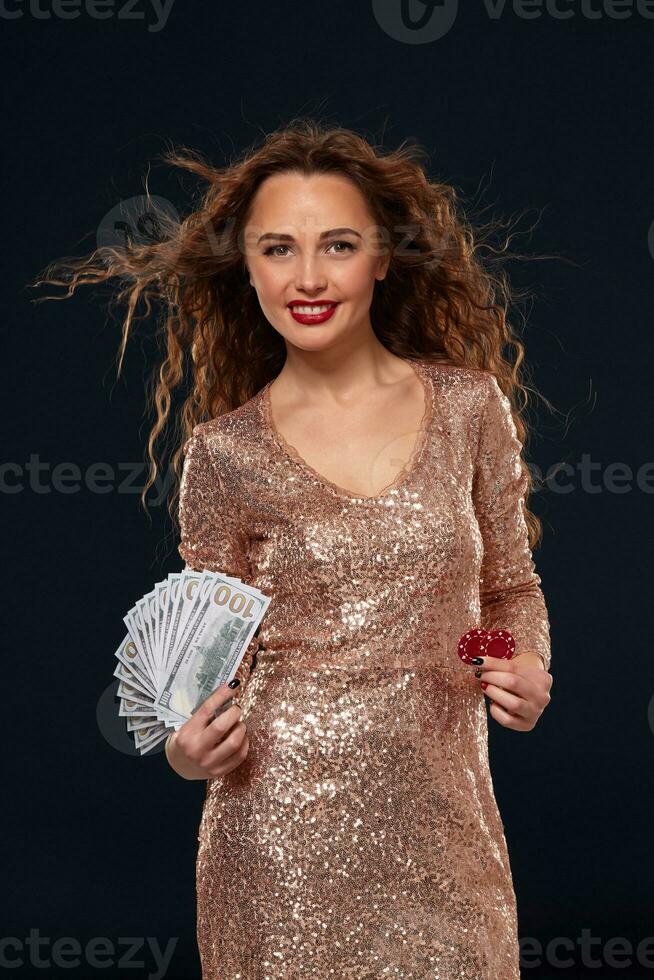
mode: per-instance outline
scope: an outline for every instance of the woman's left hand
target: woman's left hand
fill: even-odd
[[[482,690],[492,700],[489,709],[491,716],[504,727],[520,731],[529,731],[534,728],[543,711],[551,701],[550,692],[553,681],[552,675],[543,668],[539,655],[524,653],[510,660],[488,657],[483,658],[484,663],[477,668],[481,672],[480,683],[488,685]]]

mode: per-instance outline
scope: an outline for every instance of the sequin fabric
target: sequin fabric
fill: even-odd
[[[516,640],[516,652],[536,651],[550,667],[549,617],[529,546],[523,508],[525,484],[519,462],[520,447],[508,402],[492,373],[420,357],[411,361],[425,387],[425,414],[411,460],[391,485],[375,497],[359,497],[332,484],[305,463],[271,424],[268,384],[237,410],[196,426],[187,444],[180,499],[181,555],[187,566],[236,575],[274,597],[239,671],[241,686],[235,693],[251,740],[247,759],[227,776],[208,780],[199,829],[197,863],[197,935],[204,980],[429,978],[433,980],[520,980],[516,902],[503,826],[495,799],[488,759],[487,705],[473,668],[459,661],[456,642],[471,626],[508,627]]]

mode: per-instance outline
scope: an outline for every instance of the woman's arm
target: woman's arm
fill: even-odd
[[[522,447],[515,428],[509,400],[502,391],[494,375],[484,372],[479,415],[479,435],[473,479],[473,500],[484,548],[480,578],[481,625],[486,629],[505,628],[511,632],[516,642],[514,661],[549,669],[551,658],[549,618],[539,576],[536,572],[528,539],[528,531],[524,514],[524,497],[527,485],[527,476],[522,470],[520,462]]]
[[[180,487],[179,504],[180,539],[178,551],[185,563],[185,568],[218,572],[247,581],[251,572],[248,555],[250,542],[248,528],[241,511],[235,481],[230,473],[230,452],[221,444],[220,433],[214,428],[207,433],[206,423],[195,427],[191,436],[184,445],[185,457]],[[177,745],[176,732],[172,732],[164,743],[167,762],[177,774],[188,780],[208,778],[196,764],[184,758]],[[247,653],[234,676],[242,683],[249,672]]]
[[[181,539],[178,552],[189,568],[219,572],[246,581],[250,574],[248,555],[250,543],[247,526],[240,509],[236,481],[230,474],[230,452],[221,445],[220,433],[214,428],[208,435],[205,423],[194,428],[192,436],[185,444],[185,459],[180,486],[179,515]]]

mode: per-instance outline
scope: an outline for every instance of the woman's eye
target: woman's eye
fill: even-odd
[[[277,251],[277,249],[288,249],[288,245],[278,245],[270,246],[264,250],[264,255],[268,256],[273,254],[280,255]],[[349,241],[340,240],[331,243],[328,247],[331,248],[334,246],[344,246],[346,250],[354,251],[355,247]],[[341,249],[336,254],[342,254]],[[279,256],[284,257],[284,255]]]
[[[337,241],[332,243],[332,245],[341,245],[345,246],[348,250],[354,251],[354,247],[350,242],[342,240],[343,241]]]

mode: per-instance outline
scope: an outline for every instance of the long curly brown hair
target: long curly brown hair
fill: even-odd
[[[156,447],[173,434],[170,462],[174,479],[167,506],[176,526],[183,446],[196,424],[237,408],[280,372],[287,354],[284,340],[263,315],[244,262],[243,234],[255,192],[265,179],[275,173],[295,172],[303,175],[337,173],[350,178],[365,198],[377,225],[386,230],[391,257],[386,279],[375,282],[370,314],[375,335],[390,352],[405,358],[428,356],[454,364],[492,371],[510,402],[518,436],[525,446],[529,431],[523,415],[533,389],[525,379],[524,346],[508,322],[508,310],[517,298],[499,261],[520,256],[508,253],[509,235],[501,247],[488,242],[498,222],[471,227],[456,189],[447,183],[429,180],[424,168],[425,150],[415,142],[404,141],[397,150],[386,151],[352,130],[300,116],[251,147],[227,167],[215,167],[193,149],[163,153],[162,161],[191,172],[209,185],[196,207],[181,223],[152,203],[161,231],[156,240],[124,247],[103,245],[84,258],[64,258],[48,265],[31,286],[49,284],[68,287],[64,294],[36,299],[68,299],[80,285],[116,280],[122,285],[114,300],[126,304],[118,361],[119,377],[132,324],[159,309],[157,330],[162,358],[147,381],[147,406],[157,414],[146,444],[150,470],[141,497],[142,506],[159,473]],[[524,506],[531,547],[541,538],[541,521]],[[533,476],[522,458],[522,469],[528,478],[526,500],[533,487]],[[185,396],[178,411],[172,408],[174,394]]]

